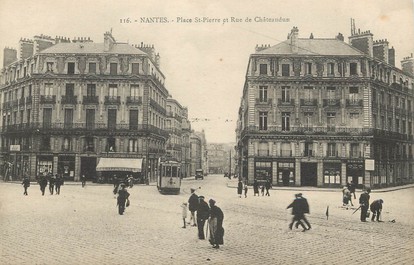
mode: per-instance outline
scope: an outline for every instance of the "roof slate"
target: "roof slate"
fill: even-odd
[[[115,43],[110,51],[104,51],[104,43],[59,43],[52,46],[40,52],[40,54],[48,54],[52,53],[57,54],[61,53],[80,54],[106,54],[104,53],[110,54],[114,53],[115,54],[128,54],[145,55],[146,53],[137,48],[136,48],[131,45],[124,43]]]

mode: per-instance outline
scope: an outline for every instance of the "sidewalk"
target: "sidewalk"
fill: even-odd
[[[273,190],[280,190],[301,191],[312,191],[333,192],[337,192],[342,191],[342,187],[334,188],[315,187],[305,186],[304,187],[296,186],[289,187],[283,186],[274,186],[270,189]],[[408,185],[390,187],[378,189],[372,189],[371,193],[376,193],[389,192],[404,189],[414,188],[414,184],[406,184]],[[238,184],[238,179],[232,179],[227,181],[227,187],[232,188],[237,188]],[[250,184],[249,188],[254,188]]]

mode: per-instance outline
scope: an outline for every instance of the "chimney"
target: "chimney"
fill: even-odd
[[[54,39],[53,39],[49,36],[47,36],[42,34],[40,35],[34,36],[33,50],[33,54],[35,54],[41,51],[54,45]]]
[[[378,40],[373,43],[373,54],[374,58],[378,59],[386,63],[390,62],[389,61],[388,54],[388,42],[385,38],[385,40]]]
[[[151,59],[151,60],[155,61],[155,50],[154,45],[147,45],[142,43],[144,42],[141,42],[141,44],[138,48],[144,52],[148,54],[148,55]]]
[[[3,67],[5,67],[14,62],[17,61],[17,51],[16,49],[5,47],[7,48],[4,48],[3,65]]]
[[[298,31],[299,31],[297,27],[293,27],[289,36],[290,42],[292,53],[298,53],[298,42],[297,44],[298,38]]]
[[[410,74],[408,75],[414,76],[414,61],[413,54],[412,52],[410,57],[405,57],[401,62],[402,71],[405,73]]]
[[[260,46],[256,45],[255,49],[256,53],[266,49],[270,47],[270,44],[264,45],[263,44]]]
[[[344,37],[342,33],[338,33],[338,36],[337,34],[336,39],[341,40],[339,41],[344,41]]]
[[[33,54],[33,41],[28,39],[22,38],[24,39],[20,39],[19,44],[19,58],[21,59],[25,59],[31,57]]]
[[[111,32],[106,32],[104,35],[104,50],[105,52],[109,52],[113,47],[116,42],[113,36],[112,35],[112,29]]]
[[[311,33],[309,38],[312,39],[314,39],[313,33]]]
[[[393,66],[395,67],[395,50],[393,46],[391,49],[388,49],[388,63]]]
[[[350,45],[364,53],[371,57],[373,57],[373,34],[368,31],[370,30],[361,32],[358,28],[358,33],[354,32],[354,34],[349,37],[349,41]]]

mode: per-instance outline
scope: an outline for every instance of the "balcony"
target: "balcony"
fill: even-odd
[[[56,96],[54,95],[42,95],[40,98],[40,104],[56,104]]]
[[[308,107],[309,106],[314,107],[312,106],[317,106],[317,99],[301,99],[300,102],[300,106]]]
[[[340,107],[340,100],[338,99],[323,99],[323,107]]]
[[[61,99],[61,104],[69,104],[76,105],[77,103],[77,96],[69,95],[63,95]]]
[[[120,96],[105,96],[105,100],[104,104],[107,105],[120,105]]]
[[[362,99],[346,99],[346,106],[349,107],[363,107],[363,103]]]
[[[142,104],[142,97],[140,96],[128,96],[127,99],[126,104],[129,105],[137,105]]]
[[[165,108],[158,104],[155,100],[151,99],[150,100],[150,106],[154,109],[160,113],[164,115],[166,115],[166,111]]]
[[[256,105],[271,105],[272,103],[272,99],[267,99],[267,100],[256,98]]]
[[[278,100],[278,105],[281,106],[294,106],[295,104],[295,103],[294,99],[286,100],[282,101],[282,100],[280,97]]]
[[[99,97],[97,96],[83,96],[83,104],[99,104]]]

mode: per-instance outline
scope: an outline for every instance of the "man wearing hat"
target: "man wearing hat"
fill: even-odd
[[[188,224],[191,225],[191,220],[193,223],[192,227],[193,226],[197,226],[196,222],[195,213],[197,211],[199,204],[199,199],[197,195],[195,193],[195,189],[191,188],[191,195],[189,198],[188,202],[189,206],[189,210],[191,213],[190,219]]]
[[[360,218],[361,222],[366,222],[367,212],[368,212],[370,195],[368,194],[372,191],[370,190],[372,189],[368,188],[360,195],[359,201],[361,210],[361,214]]]
[[[197,210],[197,217],[198,235],[199,239],[203,240],[205,239],[204,230],[204,225],[206,221],[207,220],[208,220],[210,212],[210,209],[208,205],[204,200],[204,196],[199,196],[199,206]]]
[[[372,216],[371,221],[375,221],[374,220],[376,216],[376,221],[381,222],[380,220],[380,216],[382,209],[383,200],[381,199],[377,200],[376,200],[371,203],[370,207],[371,213],[372,211]]]
[[[287,209],[292,208],[292,213],[293,217],[291,222],[289,225],[289,229],[293,230],[292,229],[294,223],[297,222],[295,227],[297,228],[300,224],[301,225],[303,229],[302,232],[304,232],[307,230],[306,226],[302,223],[301,219],[305,218],[304,217],[304,210],[305,212],[304,206],[303,208],[304,203],[303,199],[300,198],[302,194],[300,192],[299,194],[295,194],[295,198],[293,202],[287,207]],[[310,225],[309,228],[310,230]]]
[[[124,183],[122,183],[120,184],[121,188],[118,192],[117,204],[120,216],[121,215],[123,215],[126,205],[128,208],[129,204],[129,197],[130,195],[126,189],[126,187]]]

